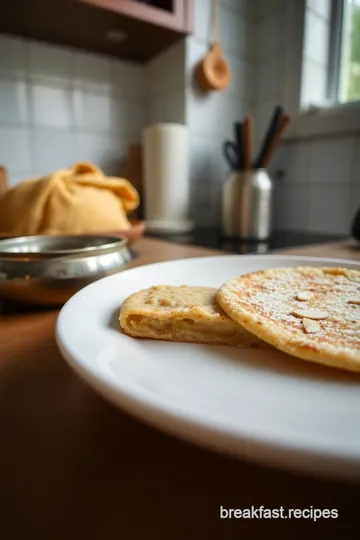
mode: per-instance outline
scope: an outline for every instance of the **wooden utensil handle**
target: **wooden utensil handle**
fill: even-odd
[[[212,36],[213,42],[220,44],[220,28],[218,12],[218,0],[213,0],[212,3]]]
[[[274,133],[272,138],[268,145],[267,149],[260,163],[259,168],[266,168],[269,163],[273,155],[281,140],[283,134],[291,119],[290,115],[285,114],[280,121],[278,129]]]
[[[243,127],[242,123],[236,121],[235,126],[235,139],[237,147],[238,153],[238,160],[239,170],[243,170],[244,166],[244,159],[243,138]]]
[[[8,176],[6,168],[2,166],[0,166],[0,196],[1,196],[6,193],[6,192],[8,189]]]

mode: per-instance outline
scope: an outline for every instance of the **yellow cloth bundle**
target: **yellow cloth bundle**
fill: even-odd
[[[89,163],[81,162],[68,169],[61,169],[47,176],[24,181],[5,193],[0,200],[0,233],[23,235],[48,234],[76,234],[116,230],[128,230],[131,225],[126,215],[137,208],[140,202],[138,193],[128,180],[115,177],[108,177],[97,167]]]

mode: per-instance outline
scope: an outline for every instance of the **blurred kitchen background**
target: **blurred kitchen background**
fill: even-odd
[[[339,236],[349,235],[351,223],[360,204],[360,94],[360,1],[343,0],[219,0],[220,44],[231,71],[231,83],[226,90],[202,93],[194,81],[194,68],[208,51],[211,38],[212,0],[143,1],[140,12],[133,11],[136,0],[41,1],[37,0],[11,0],[3,10],[0,23],[0,163],[7,168],[11,187],[27,177],[41,175],[81,160],[88,160],[100,166],[106,174],[119,175],[123,173],[129,145],[142,142],[142,128],[155,122],[185,123],[189,131],[190,216],[198,228],[216,228],[220,226],[221,189],[229,170],[221,149],[224,140],[233,136],[233,123],[247,115],[253,116],[255,145],[259,144],[275,106],[279,104],[292,115],[292,122],[269,167],[275,186],[275,204],[274,225],[276,230]]]

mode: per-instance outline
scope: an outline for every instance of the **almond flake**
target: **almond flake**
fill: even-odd
[[[296,295],[297,300],[301,301],[305,301],[310,299],[313,296],[311,292],[309,291],[301,291]]]
[[[315,320],[323,320],[329,317],[329,314],[325,311],[316,309],[308,308],[310,309],[303,308],[305,309],[297,309],[293,311],[293,315],[297,316],[297,317],[310,319]]]
[[[314,320],[309,319],[307,318],[303,318],[302,321],[303,326],[306,333],[316,333],[320,331],[321,329],[321,325],[320,327],[319,323]]]
[[[353,297],[348,300],[349,303],[351,304],[355,304],[360,305],[360,296],[356,296],[358,297]]]

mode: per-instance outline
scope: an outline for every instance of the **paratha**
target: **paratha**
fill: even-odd
[[[125,300],[121,308],[119,319],[122,330],[128,335],[134,337],[156,339],[177,342],[187,342],[203,344],[228,345],[240,347],[260,347],[269,348],[269,346],[248,332],[240,325],[229,318],[217,304],[216,297],[217,289],[205,287],[173,286],[159,285],[134,293]]]
[[[300,267],[296,268],[279,268],[253,272],[228,281],[218,290],[217,299],[219,304],[228,316],[261,339],[284,352],[305,360],[353,371],[360,371],[360,271],[346,268],[333,268]]]

